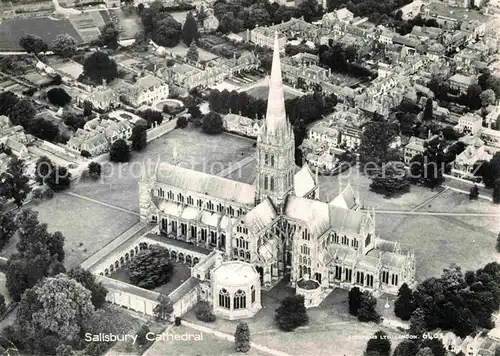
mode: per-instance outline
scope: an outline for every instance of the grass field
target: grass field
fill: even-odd
[[[125,15],[121,9],[113,9],[109,10],[110,16],[116,16],[119,22],[119,25],[121,29],[120,35],[120,39],[127,39],[134,38],[135,34],[141,31],[141,26],[139,23],[139,19],[136,14],[129,16]]]
[[[183,57],[187,54],[188,48],[185,44],[181,42],[180,44],[172,48],[168,48],[167,51],[173,53],[171,54],[178,55]],[[209,61],[214,59],[218,57],[218,56],[200,48],[198,48],[199,60],[200,61]]]
[[[250,95],[254,97],[254,98],[267,100],[268,96],[269,88],[266,84],[262,86],[258,86],[253,88],[246,91],[245,92]],[[290,99],[297,97],[297,95],[292,92],[285,87],[285,91],[284,92],[285,96],[285,100]]]
[[[69,20],[61,20],[45,17],[43,18],[15,19],[9,20],[4,20],[0,22],[0,49],[3,51],[11,51],[22,50],[19,44],[19,40],[24,36],[30,34],[35,34],[41,37],[46,44],[51,45],[57,36],[64,33],[74,37],[77,43],[81,43],[82,39]]]
[[[61,231],[65,237],[66,267],[72,267],[82,262],[87,258],[92,255],[120,234],[139,221],[138,216],[97,204],[63,193],[55,194],[53,199],[44,201],[38,205],[28,204],[27,208],[32,208],[39,212],[39,221],[48,224],[48,231]],[[0,255],[6,257],[16,252],[17,236],[9,242]]]
[[[122,165],[107,163],[102,166],[103,171],[101,179],[97,181],[89,180],[82,180],[71,188],[73,192],[127,209],[138,212],[138,183],[140,176],[140,166],[146,164],[153,167],[158,158],[163,162],[172,162],[173,152],[177,151],[178,161],[181,166],[212,174],[215,174],[227,167],[232,163],[252,154],[255,150],[252,146],[252,141],[226,134],[212,136],[206,135],[195,129],[188,128],[181,130],[175,130],[149,143],[146,149],[142,152],[133,152],[131,162]]]

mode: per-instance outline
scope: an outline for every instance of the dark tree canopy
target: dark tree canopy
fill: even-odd
[[[161,112],[155,110],[149,109],[146,110],[141,112],[140,111],[139,116],[142,118],[147,121],[148,128],[152,127],[152,126],[161,124],[163,121],[163,116]]]
[[[31,34],[24,36],[20,39],[19,44],[25,51],[29,53],[38,54],[42,52],[47,52],[48,48],[47,44],[43,41],[41,37],[34,35]]]
[[[131,139],[132,143],[132,149],[136,151],[140,151],[144,149],[147,145],[147,127],[144,125],[137,125],[133,127]]]
[[[359,288],[360,287],[355,287],[351,288],[348,294],[349,313],[354,316],[358,316],[358,311],[361,306],[362,293],[361,292]]]
[[[169,281],[173,274],[174,268],[168,257],[168,251],[164,248],[158,245],[151,245],[148,249],[141,251],[131,262],[129,266],[129,278],[132,283],[142,288],[152,289],[169,282]]]
[[[100,164],[96,162],[90,162],[88,166],[88,170],[91,177],[96,178],[100,177],[101,175],[101,171],[102,169],[101,164]]]
[[[98,40],[103,45],[113,49],[116,49],[118,46],[119,31],[118,30],[113,22],[109,22],[101,29],[101,33]]]
[[[245,322],[240,322],[237,326],[235,333],[235,350],[238,352],[242,352],[247,353],[250,349],[250,331],[247,323]]]
[[[182,33],[182,25],[171,16],[161,2],[154,2],[151,6],[140,11],[140,15],[144,30],[146,36],[150,37],[153,41],[159,45],[167,47],[173,47],[180,43]]]
[[[117,65],[105,52],[97,51],[88,56],[84,61],[83,67],[84,71],[84,75],[89,78],[97,84],[101,84],[105,79],[108,83],[118,76],[118,72]]]
[[[413,292],[405,282],[400,288],[398,292],[398,299],[395,301],[394,308],[395,315],[403,320],[409,320],[411,316],[415,309],[415,306],[413,302]]]
[[[197,23],[194,17],[192,12],[188,12],[185,22],[182,28],[182,41],[188,46],[190,46],[192,42],[197,40],[199,36]]]
[[[223,120],[222,117],[217,113],[212,111],[205,115],[204,116],[202,122],[202,128],[205,133],[210,134],[218,134],[222,132],[224,128]]]
[[[122,139],[120,139],[116,141],[111,145],[110,156],[110,161],[115,162],[128,162],[130,159],[130,149],[126,141]]]
[[[275,316],[275,320],[279,328],[284,331],[291,331],[300,326],[306,325],[309,320],[304,302],[304,296],[300,295],[294,295],[285,298],[281,301],[281,305],[276,309]]]
[[[391,197],[395,195],[404,193],[409,191],[410,183],[404,164],[401,162],[392,161],[383,165],[381,169],[377,170],[376,174],[371,177],[372,181],[369,188],[376,193],[383,194],[387,197]]]
[[[55,39],[52,44],[52,51],[56,54],[68,58],[72,57],[76,52],[77,49],[76,44],[76,40],[68,34],[60,34]]]
[[[29,183],[29,179],[25,172],[25,162],[13,156],[9,161],[5,172],[0,175],[0,189],[1,197],[8,200],[13,199],[14,203],[20,208],[31,190]]]
[[[47,97],[50,103],[57,106],[62,107],[66,106],[67,105],[71,102],[71,96],[62,88],[57,87],[57,88],[50,89],[47,93]]]
[[[368,353],[373,352],[377,352],[381,356],[390,356],[391,344],[387,334],[383,331],[377,331],[372,338],[368,341],[366,351]]]
[[[88,290],[91,292],[91,301],[93,305],[96,309],[103,307],[106,301],[106,296],[108,292],[101,283],[95,281],[95,277],[92,273],[80,267],[75,267],[68,272],[68,276],[81,284]]]
[[[369,169],[380,165],[389,159],[390,145],[399,132],[397,123],[391,123],[384,121],[371,121],[364,129],[361,136],[361,140],[359,149],[360,159],[365,166],[368,164],[373,165]]]
[[[364,322],[374,322],[378,323],[380,320],[380,315],[376,312],[375,307],[376,309],[377,302],[376,298],[368,291],[364,291],[361,298],[361,303],[357,316],[359,321]]]
[[[416,343],[414,341],[410,340],[402,340],[397,346],[394,350],[393,356],[414,356],[416,355],[418,351],[418,347]]]
[[[67,168],[63,166],[56,166],[50,171],[49,175],[45,178],[44,183],[51,188],[55,192],[64,190],[69,188],[71,184],[71,174]]]

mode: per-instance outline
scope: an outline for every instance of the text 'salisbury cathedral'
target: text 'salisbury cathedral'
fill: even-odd
[[[268,104],[266,118],[257,140],[257,181],[252,185],[184,168],[171,164],[159,163],[153,171],[144,171],[140,184],[140,211],[142,221],[158,223],[161,232],[170,238],[183,240],[198,247],[220,251],[225,261],[237,260],[253,265],[260,276],[262,288],[270,288],[289,273],[291,286],[300,286],[300,281],[317,281],[324,296],[334,287],[348,288],[355,286],[373,291],[377,295],[384,293],[396,294],[399,287],[404,283],[413,284],[415,275],[415,259],[413,254],[401,252],[398,243],[380,239],[376,234],[375,212],[371,210],[362,210],[359,197],[349,184],[330,202],[319,201],[317,174],[313,175],[306,163],[299,171],[294,162],[294,137],[292,127],[286,116],[279,47],[276,35],[269,87]]]

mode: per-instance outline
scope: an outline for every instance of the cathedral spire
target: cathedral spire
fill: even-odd
[[[267,133],[271,135],[278,135],[284,132],[281,130],[286,129],[287,125],[284,96],[284,89],[282,79],[280,57],[280,49],[277,30],[275,33],[274,46],[271,74],[269,80],[269,90],[266,117],[266,125]]]

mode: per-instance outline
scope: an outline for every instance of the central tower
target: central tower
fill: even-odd
[[[257,139],[257,184],[258,200],[261,201],[266,198],[270,199],[280,212],[287,196],[293,192],[293,180],[295,171],[294,152],[295,148],[293,130],[286,116],[284,96],[284,90],[281,73],[280,54],[280,50],[277,32],[275,32],[274,49],[271,73],[269,80],[269,88],[266,118]]]

